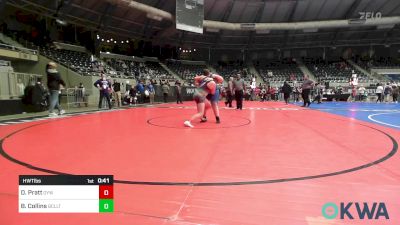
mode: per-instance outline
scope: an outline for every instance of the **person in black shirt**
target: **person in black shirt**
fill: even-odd
[[[122,106],[121,93],[121,84],[115,80],[114,81],[114,82],[112,86],[113,86],[114,94],[116,101],[117,107],[121,107]]]
[[[47,85],[50,93],[50,97],[49,116],[52,117],[57,116],[57,114],[53,112],[54,108],[58,109],[60,115],[64,114],[66,112],[60,108],[59,99],[60,90],[65,84],[57,70],[57,64],[53,62],[49,62],[46,66],[47,80]]]
[[[36,83],[34,87],[33,98],[34,103],[37,109],[37,110],[42,111],[47,107],[46,95],[46,91],[41,81],[41,78],[38,78]]]
[[[177,104],[183,104],[182,99],[182,90],[181,83],[177,81],[175,84],[175,89],[176,95],[177,101],[176,99]]]
[[[288,101],[290,97],[290,95],[292,92],[292,87],[285,81],[283,85],[281,90],[284,96],[285,103],[288,104]]]

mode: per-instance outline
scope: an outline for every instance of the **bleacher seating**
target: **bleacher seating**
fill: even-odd
[[[155,79],[170,80],[174,80],[174,77],[160,65],[160,63],[156,62],[146,61],[143,68],[144,70],[144,74],[141,75],[143,75],[147,78],[145,79]]]
[[[238,74],[240,74],[243,79],[248,83],[249,82],[251,82],[251,80],[254,75],[250,73],[247,67],[242,65],[238,63],[231,62],[229,63],[219,62],[218,64],[214,66],[216,70],[219,75],[223,76],[226,81],[229,80],[229,77],[234,77]]]
[[[191,85],[193,82],[194,77],[199,74],[202,74],[204,69],[206,68],[206,65],[200,65],[182,64],[181,62],[177,61],[168,61],[167,64],[168,67],[180,77],[183,79],[186,85]]]
[[[124,76],[124,74],[118,74],[112,66],[105,63],[92,57],[93,56],[86,52],[68,50],[64,49],[58,49],[54,47],[40,47],[40,53],[45,56],[55,61],[60,64],[65,66],[78,73],[85,76],[100,76],[101,72],[111,77],[125,78],[129,78],[129,76]]]
[[[46,47],[42,47],[41,49],[40,47],[41,54],[42,54],[51,59],[65,66],[70,68],[75,71],[79,73],[84,73],[88,72],[93,71],[92,65],[91,62],[91,57],[88,53],[72,51],[63,49],[59,49]]]
[[[358,78],[359,83],[373,82],[373,78],[368,78],[368,76],[355,68],[344,60],[326,61],[319,59],[315,60],[311,59],[304,60],[305,64],[308,68],[315,76],[318,80],[320,82],[346,83],[348,83],[353,73],[356,73]]]
[[[141,67],[144,67],[141,63],[133,61],[128,60],[116,59],[108,59],[106,60],[107,66],[108,66],[112,68],[116,71],[116,76],[119,77],[128,77],[132,78],[136,77],[139,78],[140,76]]]
[[[347,66],[349,66],[351,69],[353,74],[353,70],[357,75],[359,83],[377,83],[378,81],[378,80],[371,78],[366,74],[358,69],[352,65],[346,62]]]
[[[285,59],[283,60],[278,60],[258,62],[254,63],[256,68],[261,76],[265,82],[274,83],[281,83],[288,80],[293,81],[301,81],[304,79],[304,75],[298,67],[296,62],[289,59]]]
[[[400,68],[400,62],[397,60],[393,58],[387,57],[378,57],[380,58],[370,59],[364,59],[366,60],[360,59],[354,59],[354,63],[355,61],[356,63],[367,71],[373,68],[380,69],[387,69]]]
[[[400,75],[398,74],[388,74],[387,76],[392,82],[396,82],[396,83],[400,82]]]
[[[175,79],[157,62],[138,62],[130,60],[118,59],[111,58],[106,60],[107,65],[114,69],[116,72],[116,76],[119,77],[130,78],[134,78],[138,80],[151,80],[155,79],[166,80],[170,80]]]

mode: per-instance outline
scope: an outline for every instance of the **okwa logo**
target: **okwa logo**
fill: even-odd
[[[362,220],[365,219],[373,220],[384,219],[389,220],[389,214],[386,207],[385,203],[378,203],[374,202],[372,205],[365,202],[363,203],[354,202],[345,203],[341,202],[339,206],[334,203],[330,202],[323,205],[322,210],[322,215],[327,219],[334,219],[340,216],[340,219],[351,219],[349,220],[358,219]]]
[[[187,87],[186,92],[189,96],[189,94],[194,94],[195,90],[195,88],[188,88]]]

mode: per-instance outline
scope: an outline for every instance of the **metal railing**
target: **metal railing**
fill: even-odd
[[[2,66],[7,67],[11,67],[11,62],[10,61],[0,60],[0,68]]]
[[[0,48],[3,49],[5,49],[15,51],[21,52],[34,55],[38,55],[38,51],[36,50],[20,47],[4,44],[0,44]]]
[[[66,94],[67,106],[68,110],[71,107],[81,107],[82,105],[86,107],[88,107],[88,96],[85,88],[68,88],[65,90]]]
[[[35,74],[19,73],[13,72],[9,72],[8,75],[8,93],[3,93],[3,94],[7,95],[11,98],[19,97],[23,95],[24,95],[24,91],[25,87],[29,85],[33,85],[37,82],[38,78],[42,78],[42,75]]]

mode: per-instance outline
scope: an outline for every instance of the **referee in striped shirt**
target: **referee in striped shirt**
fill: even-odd
[[[234,90],[237,107],[237,109],[238,109],[242,110],[243,104],[243,100],[244,92],[246,89],[244,80],[242,79],[241,78],[240,74],[237,74],[236,78],[237,79],[233,81],[233,90]]]

